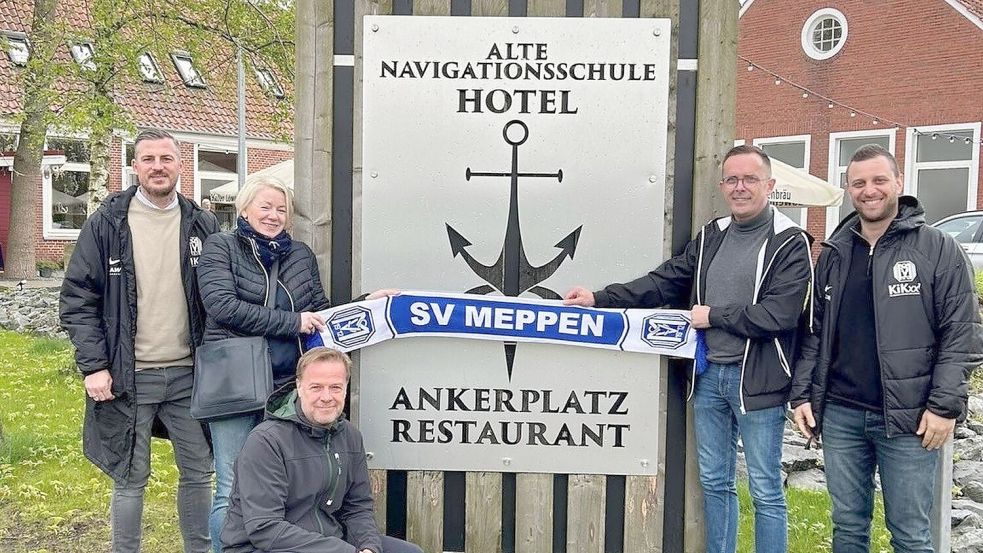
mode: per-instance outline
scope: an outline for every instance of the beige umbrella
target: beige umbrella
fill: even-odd
[[[292,159],[279,163],[248,175],[247,180],[260,176],[274,177],[283,182],[289,189],[293,189],[293,180],[294,163]],[[233,204],[238,193],[238,182],[234,180],[212,189],[209,193],[209,197],[214,203]]]
[[[776,159],[772,159],[772,176],[777,181],[769,199],[772,205],[783,207],[827,207],[838,206],[842,203],[843,195],[843,190],[803,170],[792,167]]]

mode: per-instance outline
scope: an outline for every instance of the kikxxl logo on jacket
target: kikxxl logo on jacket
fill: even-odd
[[[917,277],[916,267],[914,263],[910,261],[897,261],[893,268],[893,277],[898,283],[888,285],[889,297],[910,296],[920,295],[921,289],[921,282],[913,282]]]

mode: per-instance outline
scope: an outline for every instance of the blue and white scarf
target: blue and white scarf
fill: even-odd
[[[605,349],[649,353],[693,359],[697,350],[696,330],[692,326],[689,311],[665,309],[602,309],[565,306],[561,301],[429,292],[404,292],[395,296],[343,305],[320,312],[327,324],[326,331],[307,337],[307,348],[324,345],[343,351],[351,351],[390,339],[420,336],[438,336],[503,341],[563,344]]]

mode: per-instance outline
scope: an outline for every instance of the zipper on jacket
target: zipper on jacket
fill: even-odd
[[[695,286],[696,288],[697,304],[702,304],[701,283],[702,273],[703,257],[705,246],[705,236],[706,228],[702,227],[700,234],[700,242],[697,265]],[[693,360],[691,371],[690,387],[686,399],[687,402],[692,398],[695,392],[696,372],[696,359]]]
[[[289,300],[292,312],[296,312],[296,306],[293,298],[289,291],[283,283],[277,278],[277,283],[285,292]],[[299,332],[296,338],[298,349],[298,353],[303,355],[303,346],[300,337]]]
[[[328,467],[327,473],[328,481],[328,486],[327,499],[323,501],[324,507],[331,507],[333,504],[333,497],[341,480],[342,468],[339,454],[330,452],[330,438],[325,443],[324,447],[325,455]],[[322,512],[321,507],[322,501],[326,494],[321,493],[315,502],[315,519],[317,523],[319,532],[324,536],[324,528],[321,519]],[[336,470],[332,470],[331,456],[334,456]]]
[[[268,273],[265,267],[262,263],[258,253],[258,248],[254,239],[249,238],[249,242],[251,246],[252,251],[256,260],[260,267],[263,272],[266,284],[266,294],[264,304],[268,303],[269,299],[269,294],[271,293],[270,286],[270,278]],[[275,293],[275,289],[273,292]]]
[[[771,269],[778,254],[798,236],[802,236],[808,246],[808,241],[800,232],[795,235],[790,237],[777,247],[768,263],[761,272],[756,275],[756,280],[754,294],[752,300],[752,304],[756,303],[759,299],[760,287],[765,276]],[[746,414],[744,384],[746,365],[751,341],[749,337],[746,341],[745,352],[741,367],[740,390],[740,410],[742,415]],[[784,354],[779,345],[777,337],[775,338],[776,350],[776,354],[779,359],[779,363],[783,368],[788,376],[791,377]],[[766,240],[759,255],[759,267],[760,267],[769,242]],[[807,255],[809,258],[810,268],[812,267],[811,254],[807,247]],[[810,287],[813,278],[812,271],[810,271]]]

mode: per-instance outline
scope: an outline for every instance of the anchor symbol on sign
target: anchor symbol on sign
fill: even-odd
[[[511,172],[473,172],[469,166],[465,173],[466,180],[470,181],[472,177],[510,177],[510,206],[504,244],[498,259],[491,265],[482,264],[465,250],[473,244],[449,225],[445,223],[453,257],[461,256],[474,273],[487,283],[468,290],[468,293],[487,294],[497,291],[506,296],[516,297],[527,291],[546,299],[561,299],[560,294],[539,284],[554,274],[566,258],[573,258],[582,228],[578,227],[554,245],[561,250],[551,261],[537,267],[530,263],[523,249],[518,210],[518,178],[554,178],[561,183],[563,178],[562,168],[554,173],[520,172],[518,168],[518,149],[529,137],[528,125],[518,120],[511,120],[504,126],[503,135],[505,142],[512,147]],[[511,379],[516,343],[508,342],[504,345],[509,378]]]

